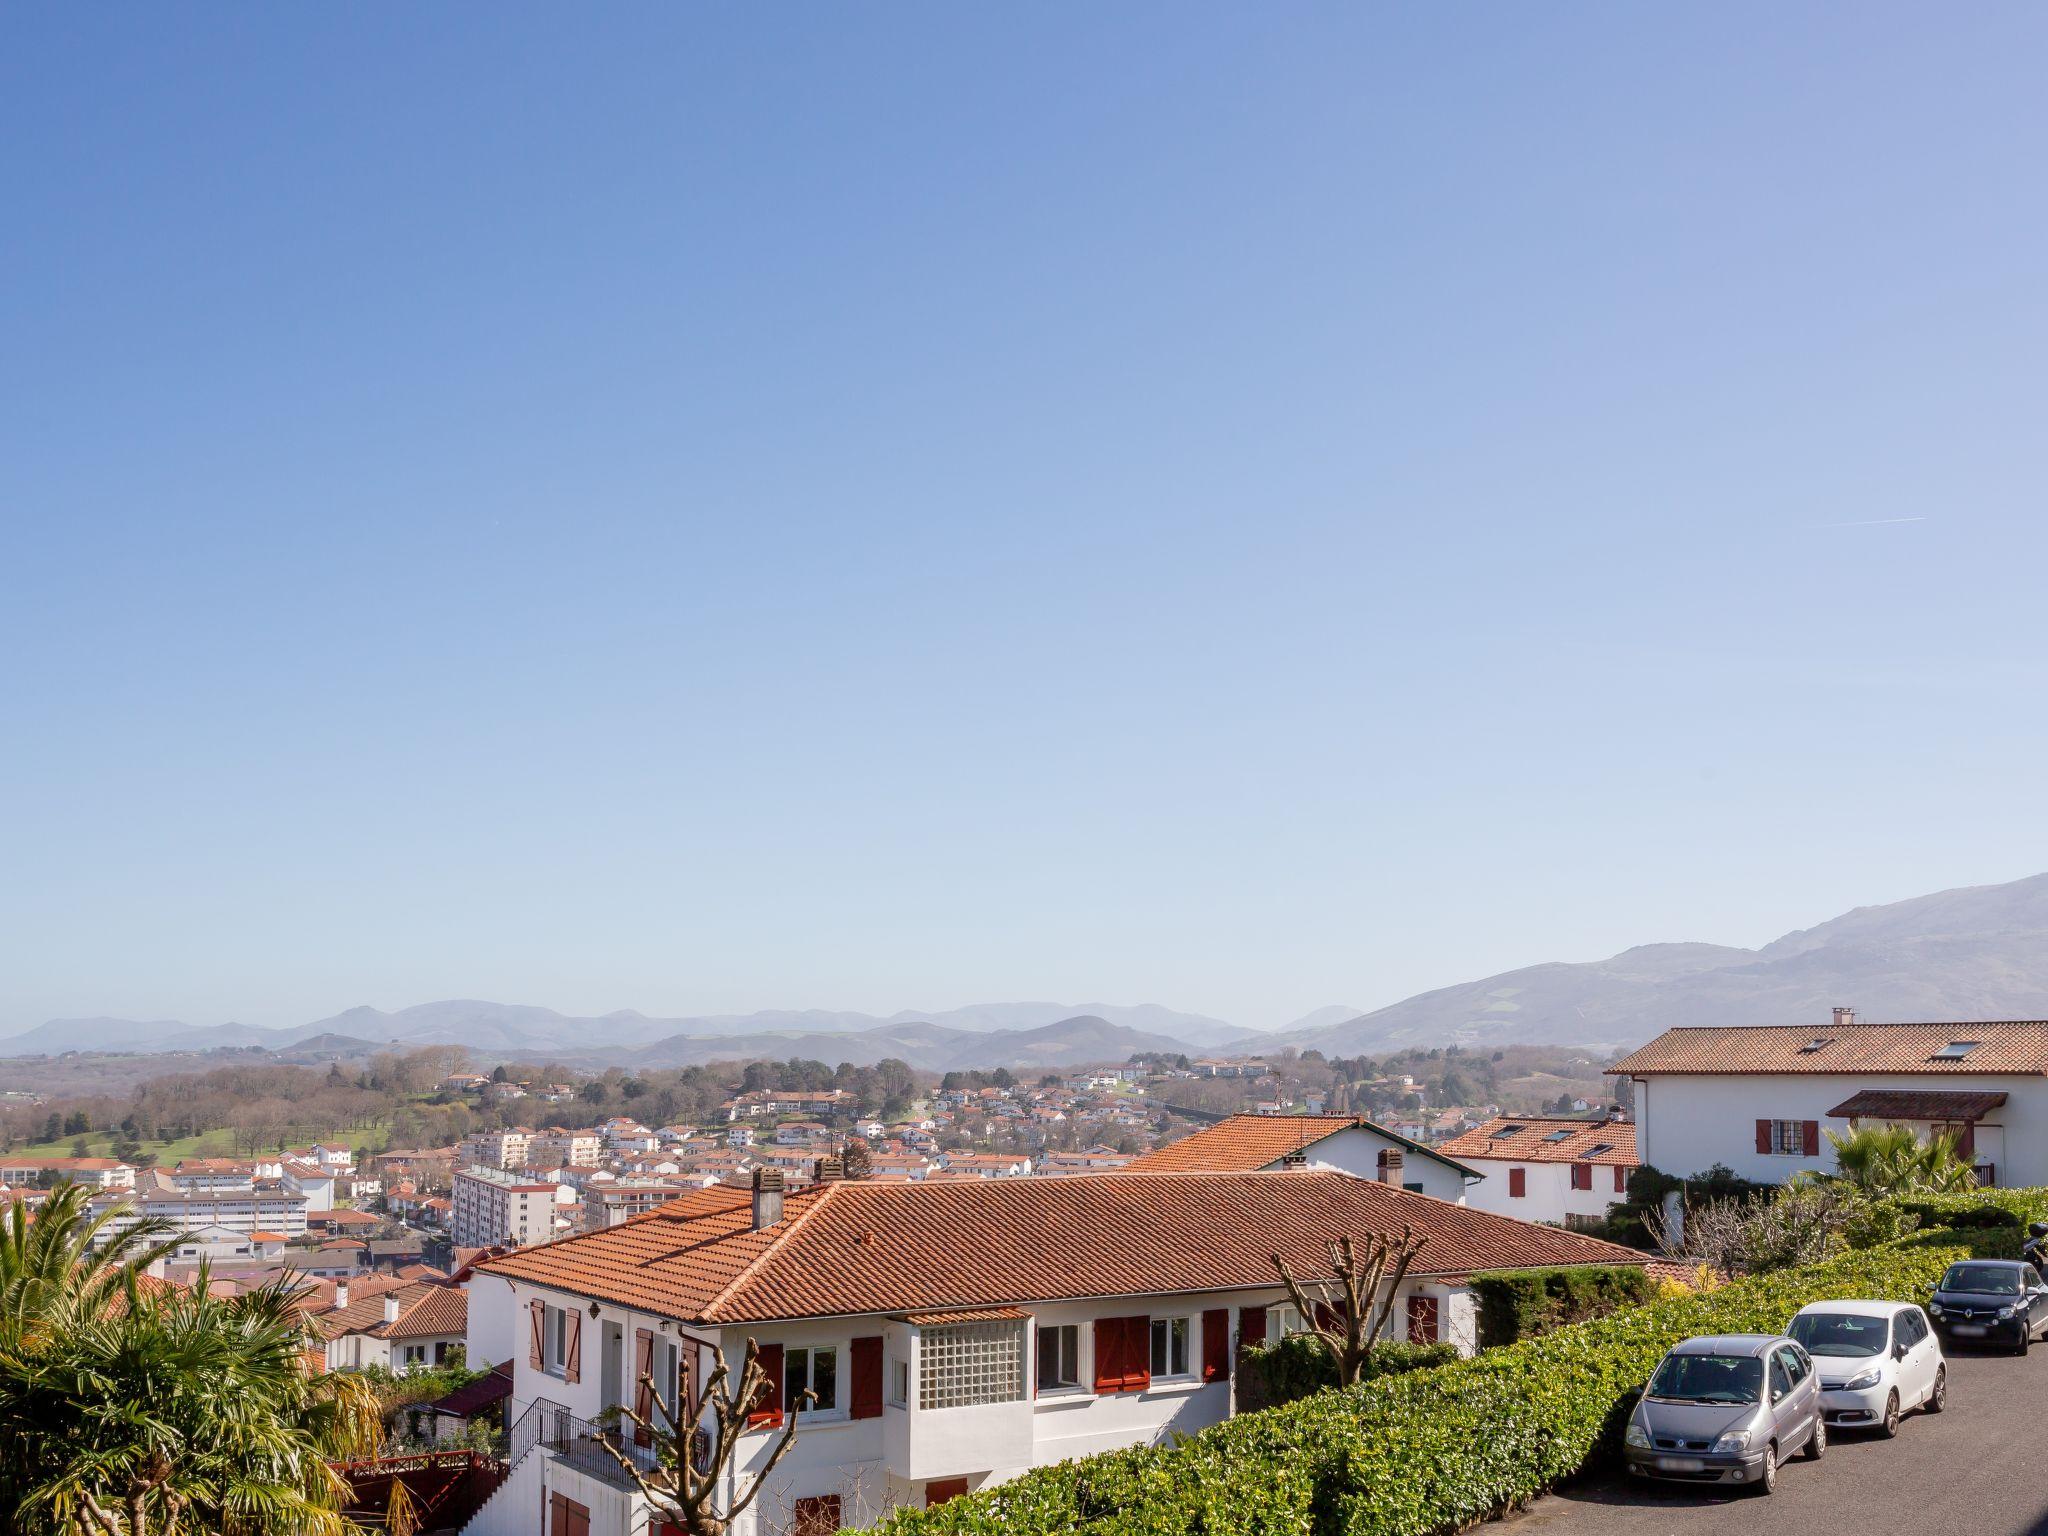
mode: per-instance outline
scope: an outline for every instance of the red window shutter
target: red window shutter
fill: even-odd
[[[582,1315],[580,1311],[569,1311],[565,1319],[565,1344],[564,1379],[566,1383],[573,1384],[580,1382],[580,1350]]]
[[[1807,1157],[1814,1157],[1819,1154],[1820,1144],[1820,1134],[1818,1121],[1805,1121],[1801,1123],[1802,1145],[1802,1154]]]
[[[884,1339],[880,1336],[854,1338],[851,1343],[850,1362],[851,1367],[849,1416],[856,1420],[881,1416],[883,1409],[883,1365]]]
[[[701,1405],[698,1384],[698,1378],[701,1367],[698,1344],[686,1338],[681,1342],[678,1359],[678,1401],[682,1404],[685,1423],[695,1424],[700,1416]]]
[[[931,1480],[926,1485],[926,1507],[931,1508],[962,1496],[967,1492],[967,1479],[963,1477]]]
[[[1123,1319],[1101,1318],[1094,1322],[1094,1391],[1099,1395],[1122,1391]]]
[[[1625,1167],[1617,1164],[1613,1166],[1613,1191],[1618,1194],[1626,1194],[1627,1175]]]
[[[1149,1389],[1151,1382],[1150,1348],[1151,1320],[1149,1316],[1126,1318],[1127,1336],[1126,1391],[1143,1391]]]
[[[651,1375],[653,1342],[654,1336],[650,1329],[635,1329],[635,1361],[633,1381],[633,1412],[642,1420],[652,1424],[654,1417]],[[651,1445],[653,1440],[652,1428],[635,1425],[634,1442],[642,1446]]]
[[[841,1496],[830,1494],[794,1500],[791,1536],[832,1536],[842,1528]]]
[[[1239,1339],[1241,1347],[1263,1345],[1266,1339],[1267,1325],[1266,1309],[1262,1307],[1242,1307],[1239,1312]]]
[[[1519,1167],[1511,1167],[1508,1176],[1508,1193],[1511,1198],[1524,1198],[1526,1194],[1526,1169]]]
[[[537,1298],[529,1302],[529,1311],[531,1327],[529,1365],[536,1370],[544,1369],[544,1303]]]
[[[1419,1344],[1437,1342],[1439,1327],[1439,1300],[1433,1296],[1410,1296],[1407,1306],[1409,1342]]]
[[[783,1421],[784,1374],[784,1347],[777,1343],[760,1346],[758,1356],[764,1384],[762,1395],[757,1398],[748,1416],[748,1426],[778,1427]]]
[[[1760,1154],[1770,1154],[1773,1150],[1772,1127],[1774,1122],[1764,1119],[1759,1119],[1754,1122],[1755,1126],[1755,1150]]]
[[[1208,1309],[1202,1315],[1202,1381],[1213,1382],[1226,1380],[1229,1376],[1228,1309]]]
[[[1571,1171],[1571,1182],[1573,1190],[1592,1190],[1592,1166],[1588,1164],[1573,1164]]]

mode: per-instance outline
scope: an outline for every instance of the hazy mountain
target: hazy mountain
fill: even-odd
[[[1825,1024],[1834,1005],[1855,1006],[1866,1020],[1951,1020],[2048,1017],[2048,874],[2005,884],[1952,890],[1881,906],[1864,907],[1752,950],[1699,943],[1649,944],[1597,962],[1543,964],[1425,993],[1344,1022],[1282,1032],[1267,1042],[1351,1054],[1415,1045],[1543,1043],[1634,1045],[1673,1025]]]
[[[1023,1075],[1093,1063],[1120,1062],[1141,1051],[1182,1052],[1187,1046],[1171,1038],[1132,1029],[1095,1016],[1078,1016],[1030,1029],[973,1031],[922,1021],[891,1023],[863,1031],[832,1034],[773,1032],[728,1036],[678,1036],[623,1055],[639,1066],[670,1067],[724,1060],[800,1056],[836,1064],[843,1061],[866,1065],[894,1057],[925,1071],[1006,1067]],[[567,1052],[554,1052],[569,1062],[614,1060],[613,1053],[601,1051]]]
[[[177,1021],[141,1021],[96,1017],[50,1020],[19,1035],[0,1041],[0,1056],[59,1054],[67,1051],[148,1052],[177,1051],[204,1051],[216,1048],[274,1044],[279,1037],[275,1032],[235,1023],[201,1027]]]
[[[1329,1005],[1312,1011],[1273,1032],[1282,1036],[1297,1032],[1313,1031],[1348,1022],[1361,1016],[1363,1010],[1349,1005]]]

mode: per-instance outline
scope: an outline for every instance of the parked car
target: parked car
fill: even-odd
[[[1968,1260],[1951,1265],[1936,1288],[1927,1310],[1945,1346],[1955,1341],[2006,1345],[2016,1353],[2025,1354],[2034,1338],[2048,1328],[2048,1287],[2030,1264],[2015,1260]]]
[[[1812,1357],[1820,1377],[1820,1411],[1829,1425],[1873,1427],[1888,1438],[1896,1434],[1901,1414],[1923,1406],[1930,1412],[1941,1412],[1946,1405],[1947,1367],[1930,1322],[1919,1307],[1892,1302],[1847,1300],[1815,1303],[1797,1313],[1786,1330]]]
[[[1663,1358],[1630,1417],[1624,1436],[1626,1462],[1632,1475],[1693,1482],[1739,1484],[1765,1495],[1775,1491],[1781,1460],[1797,1451],[1817,1460],[1826,1452],[1827,1428],[1820,1406],[1819,1374],[1805,1349],[1792,1338],[1778,1335],[1729,1335],[1692,1338],[1676,1346]]]

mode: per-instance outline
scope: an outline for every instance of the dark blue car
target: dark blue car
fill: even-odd
[[[1943,1343],[2003,1345],[2018,1354],[2025,1354],[2034,1338],[2048,1328],[2048,1286],[2029,1263],[2010,1260],[1968,1260],[1949,1266],[1926,1308]]]

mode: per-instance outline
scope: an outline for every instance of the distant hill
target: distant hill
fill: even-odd
[[[917,1069],[933,1071],[1004,1067],[1022,1073],[1049,1071],[1096,1062],[1119,1062],[1140,1051],[1183,1052],[1186,1044],[1085,1014],[1031,1029],[976,1032],[925,1022],[887,1024],[865,1031],[829,1034],[777,1032],[735,1036],[677,1036],[630,1054],[634,1065],[668,1067],[753,1057],[776,1058],[798,1055],[826,1061],[870,1065],[885,1058],[901,1059]],[[581,1056],[556,1052],[568,1061],[600,1059],[599,1053]]]
[[[348,1041],[375,1048],[453,1045],[488,1055],[610,1061],[653,1048],[693,1061],[765,1054],[824,1056],[845,1048],[830,1043],[900,1030],[918,1051],[957,1034],[970,1040],[1022,1034],[1085,1017],[1151,1042],[1128,1049],[1198,1050],[1248,1034],[1241,1026],[1152,1004],[1122,1005],[1037,1002],[982,1004],[936,1013],[905,1011],[886,1018],[855,1012],[775,1010],[746,1015],[658,1018],[627,1009],[595,1017],[566,1015],[544,1007],[455,998],[388,1011],[362,1005],[297,1028],[265,1029],[243,1025],[198,1026],[170,1020],[145,1022],[107,1018],[55,1020],[0,1043],[0,1057],[80,1051],[201,1051],[223,1046],[259,1046],[288,1054],[311,1042]]]
[[[1416,1046],[1546,1043],[1622,1046],[1637,1044],[1674,1025],[1824,1024],[1833,1005],[1855,1006],[1865,1019],[1949,1021],[2048,1017],[2048,874],[1999,885],[1955,889],[1881,906],[1864,907],[1752,950],[1701,943],[1650,944],[1595,962],[1541,964],[1425,993],[1343,1022],[1281,1031],[1264,1043],[1349,1055]]]

